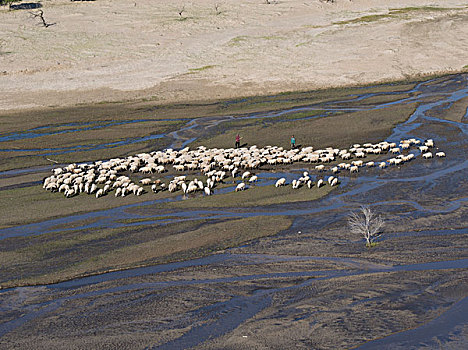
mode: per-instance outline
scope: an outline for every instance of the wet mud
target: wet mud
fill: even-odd
[[[155,227],[199,220],[212,221],[239,218],[286,216],[292,219],[290,227],[274,235],[256,239],[241,245],[200,258],[104,273],[46,285],[11,288],[0,291],[0,343],[2,348],[67,349],[93,348],[164,349],[385,349],[464,348],[468,342],[468,176],[468,138],[467,109],[460,121],[446,118],[455,104],[468,96],[468,74],[421,82],[411,89],[412,97],[407,97],[408,91],[395,91],[395,96],[405,93],[404,97],[384,104],[419,103],[410,118],[393,129],[386,140],[397,141],[403,138],[434,139],[435,145],[448,154],[446,158],[428,163],[419,158],[402,168],[367,169],[357,176],[343,176],[342,186],[319,200],[251,207],[191,208],[164,207],[160,204],[181,202],[182,197],[148,201],[0,229],[0,240],[14,246],[15,240],[59,234],[68,230],[119,229],[139,225]],[[346,230],[346,216],[363,204],[367,204],[385,217],[386,225],[376,247],[366,248],[362,240]],[[183,147],[209,134],[233,116],[196,118],[178,130],[162,137],[173,138],[172,147]],[[347,108],[372,109],[377,113],[382,104],[367,104],[366,99],[375,98],[378,94],[353,95],[346,99],[296,108],[302,110],[320,110],[332,114]],[[279,176],[293,176],[304,169],[298,168],[264,173],[262,186],[272,184]],[[4,179],[45,170],[39,168],[0,173]],[[290,113],[294,108],[259,115],[268,119]],[[232,185],[222,191],[233,191]]]

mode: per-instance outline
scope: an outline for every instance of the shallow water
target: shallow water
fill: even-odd
[[[457,333],[463,327],[468,326],[468,296],[459,301],[455,302],[450,308],[438,317],[423,325],[414,329],[409,330],[390,335],[384,338],[368,342],[357,348],[361,350],[370,349],[400,349],[433,348],[439,348],[444,343],[450,342],[450,337]]]
[[[142,214],[139,210],[167,200],[152,200],[125,206],[8,228],[0,230],[0,239],[65,231],[57,225],[74,225],[73,229],[127,227],[133,225],[161,225],[187,220],[231,218],[284,215],[296,218],[290,232],[297,232],[303,222],[313,215],[320,216],[308,226],[316,231],[342,217],[362,204],[368,204],[383,212],[393,212],[401,208],[398,218],[421,218],[452,213],[468,206],[468,193],[455,184],[463,184],[468,176],[468,124],[428,116],[428,112],[445,108],[468,95],[468,75],[457,75],[442,84],[424,82],[412,89],[418,96],[390,102],[394,104],[421,101],[428,97],[437,97],[436,101],[421,104],[406,122],[396,126],[388,140],[393,141],[412,137],[420,139],[433,138],[438,146],[448,154],[446,159],[425,161],[419,158],[402,167],[390,167],[382,171],[378,169],[366,169],[355,176],[339,175],[342,185],[326,197],[316,201],[248,208],[212,208],[205,210],[171,210],[167,213],[147,210]],[[226,285],[249,281],[272,281],[282,279],[303,279],[289,286],[260,289],[248,295],[234,295],[227,301],[214,301],[212,305],[192,310],[185,315],[185,322],[193,327],[182,336],[151,349],[188,348],[228,333],[270,306],[277,295],[286,291],[296,291],[322,280],[367,274],[468,269],[468,258],[415,264],[397,265],[381,264],[360,259],[329,257],[297,256],[258,254],[235,254],[229,252],[192,260],[106,273],[45,286],[16,288],[0,291],[0,301],[12,294],[47,295],[48,300],[17,305],[22,315],[0,325],[0,337],[60,308],[65,302],[99,296],[112,299],[116,292],[131,295],[138,290],[164,290],[177,287],[180,292],[189,286],[213,284]],[[366,343],[361,348],[384,348],[392,346],[408,347],[434,343],[434,337],[444,342],[449,341],[449,336],[467,322],[468,303],[464,297],[435,319],[418,328]],[[156,281],[138,280],[146,276],[162,277],[164,273],[199,267],[240,267],[289,261],[315,262],[320,261],[333,262],[338,267],[331,269],[257,273],[175,280],[160,278]],[[233,117],[228,116],[221,118],[203,118],[190,121],[182,128],[170,135],[174,140],[173,147],[183,147],[211,127]],[[462,218],[455,228],[449,222],[446,229],[430,228],[389,233],[382,236],[382,241],[398,237],[462,235],[468,233],[467,221]],[[335,101],[296,109],[292,108],[280,112],[248,115],[244,118],[274,117],[291,112],[322,109],[332,113],[346,109],[346,101]],[[258,186],[272,185],[278,177],[294,178],[308,168],[299,168],[280,172],[267,172],[258,174],[261,180]],[[364,102],[377,94],[361,94],[352,97]],[[122,223],[123,219],[143,219],[147,220],[136,224]],[[13,176],[22,174],[23,170],[0,173],[0,176]],[[0,311],[10,311],[8,304],[2,304]],[[233,185],[217,193],[233,191]],[[361,108],[379,109],[379,106],[365,106]],[[396,96],[408,92],[395,92]],[[170,200],[183,200],[181,196]]]

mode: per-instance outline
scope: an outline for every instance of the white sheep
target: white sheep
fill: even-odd
[[[430,152],[426,152],[428,153],[424,153],[422,156],[423,158],[428,159],[433,157],[433,154]]]
[[[319,165],[315,166],[315,169],[319,171],[323,171],[325,167],[322,163],[321,165]]]
[[[147,185],[151,184],[152,181],[151,178],[143,178],[145,179],[141,179],[140,182],[143,185]]]
[[[325,184],[323,180],[324,179],[319,179],[317,183],[317,188],[319,188]]]
[[[437,152],[436,155],[438,157],[446,157],[446,154],[443,152]]]
[[[246,186],[245,183],[241,182],[243,183],[239,183],[236,187],[235,192],[241,191],[245,190]]]
[[[281,178],[277,180],[275,184],[275,187],[285,186],[286,184],[286,180],[285,178]]]
[[[258,177],[256,175],[252,176],[249,180],[249,182],[257,182],[258,181]]]

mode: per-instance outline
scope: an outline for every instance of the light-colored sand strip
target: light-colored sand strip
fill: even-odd
[[[404,78],[408,76],[461,70],[468,65],[468,7],[465,0],[431,1],[423,0],[338,0],[333,4],[318,1],[280,0],[268,5],[262,0],[220,0],[217,15],[213,0],[182,1],[126,0],[102,0],[94,2],[71,2],[67,0],[51,0],[42,3],[46,21],[57,24],[45,28],[25,10],[9,11],[5,6],[0,9],[0,110],[72,105],[80,103],[146,98],[159,102],[224,98],[335,86],[351,85]],[[186,5],[181,17],[177,13]]]

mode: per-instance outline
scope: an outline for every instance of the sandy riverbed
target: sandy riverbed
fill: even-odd
[[[149,1],[104,0],[93,2],[71,2],[67,0],[42,1],[45,20],[53,25],[45,29],[25,10],[8,11],[7,6],[0,9],[0,110],[36,108],[133,99],[148,99],[163,103],[190,100],[204,100],[358,84],[397,79],[423,74],[463,70],[468,64],[468,9],[464,0],[438,1],[435,8],[434,1],[418,0],[338,0],[333,4],[317,1],[278,1],[267,4],[262,0],[233,1],[229,0],[220,1],[216,12],[214,0],[180,1]],[[184,7],[181,17],[177,13]]]

